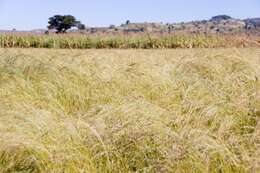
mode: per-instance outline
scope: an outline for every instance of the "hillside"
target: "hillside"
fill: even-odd
[[[220,15],[214,16],[208,20],[204,20],[187,22],[177,23],[169,23],[165,24],[161,23],[146,23],[148,22],[140,23],[134,23],[128,22],[119,26],[115,26],[111,25],[110,27],[101,27],[103,28],[97,27],[91,27],[87,28],[86,32],[91,33],[121,33],[119,32],[128,33],[140,33],[144,32],[157,33],[209,33],[207,34],[216,33],[258,33],[260,30],[260,18],[245,19],[245,20],[240,19],[236,19],[226,15]]]
[[[218,33],[225,34],[231,34],[244,33],[249,34],[260,35],[260,18],[238,19],[225,15],[219,15],[217,16],[213,16],[211,19],[177,23],[157,23],[153,22],[151,23],[147,22],[137,23],[128,21],[120,26],[111,25],[107,27],[88,27],[84,30],[79,31],[76,29],[72,29],[68,31],[71,33],[79,33],[77,32],[88,34],[114,34],[137,33],[158,33],[162,34],[183,33],[193,33],[214,34]],[[14,29],[12,30],[0,30],[0,33],[26,33],[43,34],[48,31],[45,29],[36,29],[29,31],[18,31]],[[49,30],[48,33],[56,32],[55,31]]]

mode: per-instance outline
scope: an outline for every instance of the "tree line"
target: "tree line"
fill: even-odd
[[[80,30],[85,30],[86,28],[86,26],[76,19],[74,16],[70,15],[54,15],[54,16],[49,18],[48,24],[47,28],[50,30],[55,30],[57,34],[58,33],[66,33],[66,31],[74,27],[78,28]],[[127,20],[125,24],[125,25],[129,25],[130,24],[130,20]],[[110,25],[109,29],[110,28],[115,28],[115,25]],[[48,31],[47,32],[48,34]]]

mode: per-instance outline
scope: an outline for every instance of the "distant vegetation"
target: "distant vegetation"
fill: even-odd
[[[213,16],[211,19],[211,21],[215,21],[226,20],[232,19],[233,18],[227,15],[219,15],[217,16]]]
[[[65,16],[57,15],[49,19],[51,20],[48,22],[53,24],[48,27],[51,29],[55,28],[58,33],[67,31],[71,26],[77,26],[78,29],[81,29],[81,32],[90,34],[105,33],[107,34],[112,33],[157,33],[201,33],[205,34],[220,33],[251,33],[256,31],[260,33],[260,18],[244,19],[237,19],[227,15],[220,15],[214,16],[208,20],[200,20],[188,22],[174,23],[165,23],[167,24],[159,23],[151,23],[147,22],[139,23],[131,22],[128,20],[124,23],[118,26],[112,24],[107,27],[87,27],[76,20],[74,16],[68,15]],[[74,29],[73,32],[77,32]]]
[[[77,21],[75,17],[71,15],[56,15],[54,16],[49,18],[49,22],[48,29],[53,29],[57,32],[55,33],[65,33],[65,32],[73,27],[76,27],[81,30],[85,29],[85,25],[83,24],[79,21]]]
[[[129,35],[98,35],[94,36],[92,35],[70,34],[64,34],[58,35],[54,34],[46,35],[22,34],[4,34],[0,36],[0,47],[5,48],[59,48],[82,49],[86,49],[95,48],[99,49],[104,48],[112,48],[125,49],[129,48],[138,49],[145,49],[168,48],[217,48],[240,47],[246,47],[259,46],[257,38],[238,35],[221,35],[189,34],[184,34],[168,35],[170,34],[162,35],[139,34]]]
[[[159,22],[145,22],[137,23],[133,21],[127,20],[118,26],[113,24],[105,27],[95,27],[87,26],[79,21],[72,15],[55,15],[49,18],[49,25],[47,26],[48,30],[44,29],[38,29],[26,32],[27,33],[35,33],[39,34],[50,33],[76,33],[96,35],[97,34],[131,34],[135,33],[164,34],[241,34],[260,35],[260,18],[237,19],[227,15],[220,15],[214,16],[210,19],[176,23],[172,22],[165,23]],[[10,32],[15,33],[20,32],[16,30],[10,31],[1,31],[0,29],[0,33]]]

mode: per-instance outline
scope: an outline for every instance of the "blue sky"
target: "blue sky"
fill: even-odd
[[[260,17],[260,0],[177,0],[100,0],[0,0],[0,29],[10,29],[15,28],[19,30],[26,30],[42,28],[46,28],[47,22],[49,17],[55,14],[71,14],[88,26],[107,26],[110,24],[114,24],[118,25],[125,22],[128,19],[133,22],[141,22],[145,21],[150,22],[173,22],[188,21],[202,19],[208,19],[212,16],[220,14],[226,14],[236,18]]]

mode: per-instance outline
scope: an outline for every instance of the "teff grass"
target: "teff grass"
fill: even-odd
[[[258,172],[260,168],[260,151],[259,147],[260,135],[259,117],[260,105],[259,82],[260,70],[259,53],[258,49],[237,49],[159,50],[90,50],[86,51],[76,50],[18,49],[1,49],[0,70],[0,172],[131,172]]]

